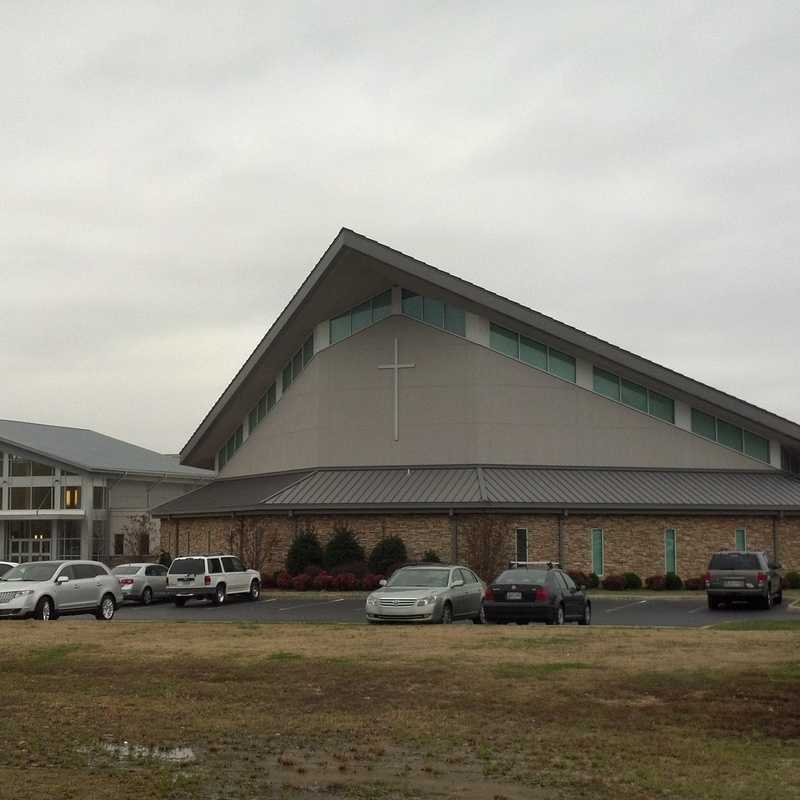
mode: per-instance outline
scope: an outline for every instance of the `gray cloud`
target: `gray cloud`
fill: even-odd
[[[0,208],[0,268],[6,341],[2,416],[88,426],[164,451],[178,450],[343,224],[422,259],[790,418],[800,419],[795,320],[798,302],[800,65],[798,12],[790,3],[739,4],[531,3],[86,3],[6,5],[0,27]]]

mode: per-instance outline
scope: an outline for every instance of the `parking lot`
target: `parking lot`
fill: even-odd
[[[243,621],[267,623],[311,622],[316,623],[364,623],[364,597],[339,596],[304,598],[295,596],[285,597],[266,595],[257,603],[234,599],[219,607],[200,601],[193,601],[180,609],[169,603],[155,603],[148,607],[130,604],[119,609],[116,619],[138,621]],[[704,596],[665,599],[633,597],[627,598],[593,598],[593,625],[605,625],[639,627],[701,627],[727,621],[751,619],[800,619],[800,611],[790,610],[788,602],[769,611],[754,609],[744,605],[712,611],[708,609]]]

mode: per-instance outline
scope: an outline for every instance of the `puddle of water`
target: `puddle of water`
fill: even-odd
[[[192,763],[196,758],[194,749],[190,747],[162,748],[132,744],[126,741],[119,744],[111,743],[102,743],[102,750],[120,759],[152,759],[168,763]]]

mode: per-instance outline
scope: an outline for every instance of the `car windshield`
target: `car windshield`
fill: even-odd
[[[760,565],[758,557],[754,554],[738,553],[720,553],[712,556],[709,567],[710,570],[756,570],[760,569]]]
[[[519,584],[540,585],[544,583],[546,579],[546,571],[542,570],[518,569],[512,569],[501,573],[494,582],[497,584]]]
[[[112,571],[112,574],[117,575],[133,575],[140,571],[141,567],[137,565],[123,565],[115,567]]]
[[[58,567],[60,563],[46,562],[39,562],[37,563],[28,563],[19,565],[10,570],[0,578],[3,581],[45,581],[50,580]]]
[[[0,563],[0,576],[4,575],[6,573],[13,568],[13,565],[9,564]]]
[[[181,558],[174,561],[169,570],[169,574],[181,574],[186,575],[191,574],[196,575],[205,573],[205,561],[201,558]]]
[[[446,569],[414,568],[404,568],[397,571],[388,582],[388,586],[396,588],[401,587],[441,588],[448,586],[450,572]]]

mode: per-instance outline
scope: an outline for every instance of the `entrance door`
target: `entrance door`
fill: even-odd
[[[8,536],[8,548],[9,560],[18,563],[50,560],[52,543],[51,532],[51,524],[49,520],[32,522],[28,521],[20,521],[11,524]]]

